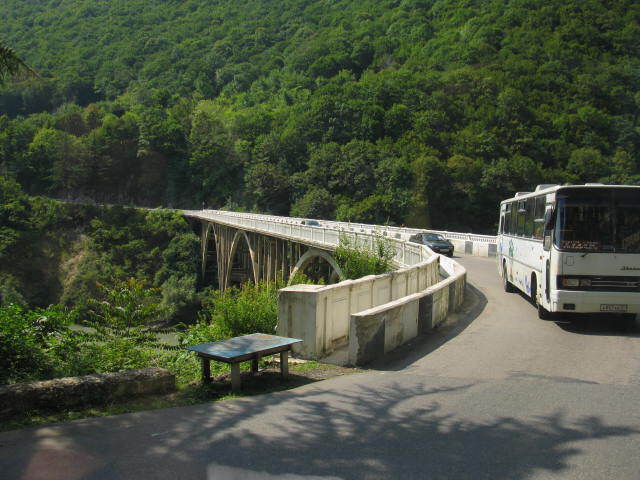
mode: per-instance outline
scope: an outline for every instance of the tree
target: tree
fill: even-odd
[[[336,205],[334,197],[328,191],[323,188],[316,188],[310,190],[293,204],[291,211],[292,216],[308,218],[330,219],[334,217]]]
[[[27,65],[12,49],[0,42],[0,84],[4,83],[8,77],[23,72],[32,75],[37,76],[36,72]]]

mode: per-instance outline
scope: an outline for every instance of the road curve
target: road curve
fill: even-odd
[[[470,288],[465,310],[432,335],[398,351],[365,373],[341,377],[283,392],[216,403],[85,420],[0,434],[0,471],[3,479],[222,479],[295,478],[316,479],[404,478],[449,479],[640,479],[640,337],[628,324],[597,319],[576,323],[538,321],[534,308],[520,295],[502,293],[492,260],[468,257],[459,259],[467,269]]]

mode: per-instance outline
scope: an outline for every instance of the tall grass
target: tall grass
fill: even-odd
[[[346,236],[341,236],[339,245],[334,254],[334,256],[343,273],[344,279],[355,279],[370,275],[375,275],[390,272],[393,267],[393,263],[394,251],[393,246],[389,240],[381,236],[377,236],[372,247],[358,244]]]

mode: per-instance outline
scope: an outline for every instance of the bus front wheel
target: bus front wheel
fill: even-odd
[[[506,264],[507,263],[503,264],[503,287],[504,291],[508,293],[511,293],[515,292],[515,287],[510,283],[508,279],[507,272]]]
[[[552,318],[552,313],[547,310],[539,303],[537,305],[538,314],[538,318],[544,320],[548,320]]]
[[[537,308],[538,318],[543,320],[547,320],[551,318],[552,314],[542,306],[537,297],[537,277],[534,275],[532,275],[531,282],[531,298],[532,302]]]

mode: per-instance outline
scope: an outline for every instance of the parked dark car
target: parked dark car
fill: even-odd
[[[422,234],[417,234],[410,237],[411,242],[425,245],[435,252],[452,257],[454,252],[454,245],[440,234],[432,233],[420,233]]]

